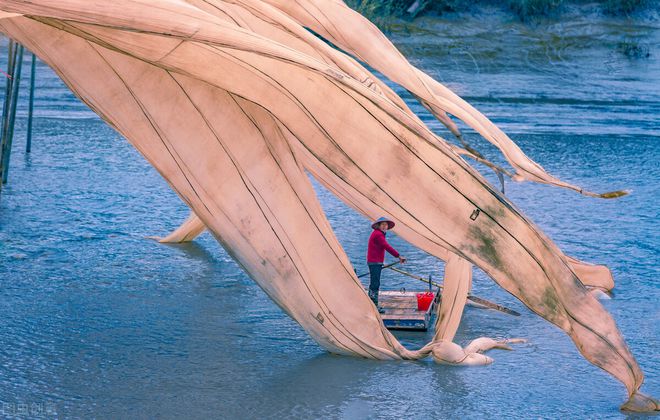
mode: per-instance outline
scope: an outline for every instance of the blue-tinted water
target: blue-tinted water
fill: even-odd
[[[473,418],[494,417],[547,418],[623,418],[617,407],[626,398],[623,386],[579,356],[567,335],[533,314],[477,271],[473,293],[517,309],[524,315],[517,318],[471,308],[467,310],[457,340],[462,343],[482,335],[529,338],[513,352],[491,352],[496,362],[489,367],[455,368],[423,362],[379,362],[329,355],[317,346],[299,326],[282,313],[207,234],[190,244],[166,247],[144,237],[165,234],[186,217],[186,207],[133,148],[83,106],[44,65],[39,63],[32,155],[24,155],[26,99],[20,105],[9,181],[0,198],[0,414],[24,417],[174,418],[187,417]],[[609,201],[581,197],[575,193],[539,185],[507,183],[507,194],[570,255],[612,267],[617,285],[614,298],[603,303],[612,312],[647,377],[643,391],[660,398],[659,226],[660,164],[660,32],[657,25],[601,20],[596,25],[585,22],[524,26],[497,19],[477,25],[469,18],[465,21],[421,20],[415,32],[403,27],[391,35],[413,61],[454,88],[509,132],[527,153],[551,173],[592,190],[633,189],[631,196]],[[365,220],[318,187],[318,193],[338,236],[359,272],[366,269],[363,259],[369,229]],[[442,276],[440,264],[394,237],[391,242],[410,258],[409,271]],[[628,39],[652,46],[649,58],[627,58],[618,44]],[[411,348],[427,342],[431,334],[398,332],[397,336]],[[416,287],[415,283],[388,273],[383,280],[387,288]],[[414,109],[436,129],[442,129],[417,105]],[[484,152],[494,157],[492,148],[474,139]]]

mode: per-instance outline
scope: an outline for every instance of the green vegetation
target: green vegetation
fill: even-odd
[[[527,21],[539,17],[549,16],[559,11],[565,0],[508,0],[508,7],[520,20]]]
[[[377,16],[381,17],[390,16],[407,16],[414,17],[423,12],[434,12],[438,13],[462,11],[468,9],[474,2],[463,0],[345,0],[348,5],[359,12],[368,17]]]
[[[473,2],[467,2],[464,0],[420,0],[419,4],[417,8],[414,12],[417,14],[424,12],[434,12],[440,14],[447,12],[458,12],[463,11],[468,9]]]
[[[623,15],[628,16],[637,11],[648,7],[647,0],[604,0],[603,3],[603,10],[608,14],[612,15],[619,16]]]
[[[618,51],[625,56],[630,59],[634,59],[647,58],[650,56],[650,50],[649,45],[645,43],[641,43],[635,40],[625,39],[617,44],[617,51]]]
[[[508,0],[501,2],[494,2],[490,0],[346,0],[347,4],[381,26],[391,17],[408,18],[413,18],[420,14],[427,13],[443,14],[449,12],[461,12],[468,11],[478,5],[501,5],[503,9],[508,10],[522,21],[529,21],[538,18],[558,15],[564,6],[571,4],[577,4],[584,3],[579,0]],[[646,9],[651,6],[651,0],[600,0],[598,2],[604,14],[615,16],[628,16]]]
[[[394,17],[399,17],[404,16],[407,7],[406,4],[410,2],[406,0],[345,0],[347,5],[361,14],[366,17],[382,29],[384,29],[388,26],[389,18]]]

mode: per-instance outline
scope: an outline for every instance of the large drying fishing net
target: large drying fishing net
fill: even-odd
[[[432,355],[437,362],[453,364],[483,364],[492,361],[481,352],[507,343],[481,338],[464,348],[452,343],[471,283],[471,264],[476,265],[528,307],[569,334],[583,356],[624,383],[630,397],[622,408],[643,411],[660,410],[658,402],[638,392],[644,376],[612,319],[584,285],[610,289],[613,285],[608,269],[571,259],[459,156],[470,156],[518,180],[529,180],[569,188],[587,195],[600,196],[556,179],[528,157],[489,120],[448,89],[411,65],[376,27],[338,0],[106,0],[0,1],[0,30],[30,49],[53,68],[74,93],[135,146],[191,208],[191,217],[166,240],[188,241],[207,227],[257,284],[325,349],[335,353],[379,359],[417,359]],[[366,217],[385,215],[398,221],[397,233],[411,244],[447,262],[443,298],[433,341],[417,351],[405,349],[386,328],[355,275],[320,206],[305,171]],[[430,131],[393,91],[356,61],[363,61],[409,91],[461,140],[466,148],[454,147]],[[448,114],[458,117],[498,148],[516,172],[510,173],[490,163],[466,144]],[[307,27],[339,48],[329,46],[305,28]],[[623,194],[617,192],[599,195],[606,198]]]

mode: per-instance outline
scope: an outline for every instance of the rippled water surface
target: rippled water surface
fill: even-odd
[[[378,362],[330,355],[317,346],[301,328],[279,310],[208,234],[187,245],[160,245],[144,237],[166,234],[187,216],[185,206],[135,150],[77,100],[48,68],[39,62],[33,152],[24,155],[26,115],[25,97],[19,109],[10,178],[0,197],[0,400],[3,416],[29,413],[30,417],[169,418],[191,417],[471,418],[496,417],[547,418],[621,418],[617,405],[625,400],[624,386],[581,358],[567,336],[531,312],[477,271],[473,293],[517,309],[524,315],[515,318],[469,307],[456,340],[462,343],[482,335],[526,337],[530,341],[511,352],[491,352],[496,362],[489,367],[451,368],[431,362]],[[573,192],[533,184],[506,184],[508,195],[570,255],[610,266],[617,284],[614,299],[603,302],[616,319],[647,377],[643,391],[660,398],[659,226],[660,142],[660,35],[657,24],[601,20],[523,26],[498,17],[485,23],[473,17],[460,20],[420,19],[416,26],[396,26],[391,36],[412,61],[453,88],[488,115],[552,174],[592,190],[633,189],[632,195],[611,202],[583,197]],[[369,230],[367,222],[320,187],[316,188],[331,222],[358,271],[367,269],[363,261]],[[441,264],[395,237],[391,241],[410,258],[409,271],[441,276]],[[407,346],[416,347],[430,339],[430,333],[396,333]],[[386,288],[416,287],[408,280],[386,272],[383,281]],[[650,49],[650,57],[626,57],[625,42]],[[497,161],[493,149],[468,131],[468,139]],[[410,103],[427,123],[444,135],[443,131],[420,106]]]

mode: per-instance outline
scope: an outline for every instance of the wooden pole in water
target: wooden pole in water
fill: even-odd
[[[36,67],[36,57],[34,53],[32,53],[31,69],[30,82],[29,101],[28,112],[27,135],[26,146],[26,153],[31,153],[32,124],[34,101],[35,79]]]
[[[8,46],[7,73],[5,73],[6,78],[5,95],[5,99],[3,103],[2,120],[0,128],[0,191],[2,186],[2,176],[4,173],[4,167],[6,144],[6,128],[8,124],[8,116],[10,108],[10,104],[12,81],[14,54],[14,43],[10,38]]]
[[[17,44],[17,50],[15,63],[12,76],[12,87],[9,117],[9,122],[7,127],[6,140],[5,144],[6,146],[5,151],[2,180],[2,184],[6,184],[8,176],[9,163],[13,138],[16,111],[18,99],[23,58],[24,49],[22,45]]]
[[[467,299],[486,307],[497,310],[501,312],[516,316],[521,316],[518,312],[498,304],[476,296],[469,294],[468,295]],[[443,285],[437,283],[431,280],[431,278],[427,279],[421,277],[400,269],[392,267],[387,267],[394,271],[407,276],[432,285],[437,287],[441,290],[443,289]]]

